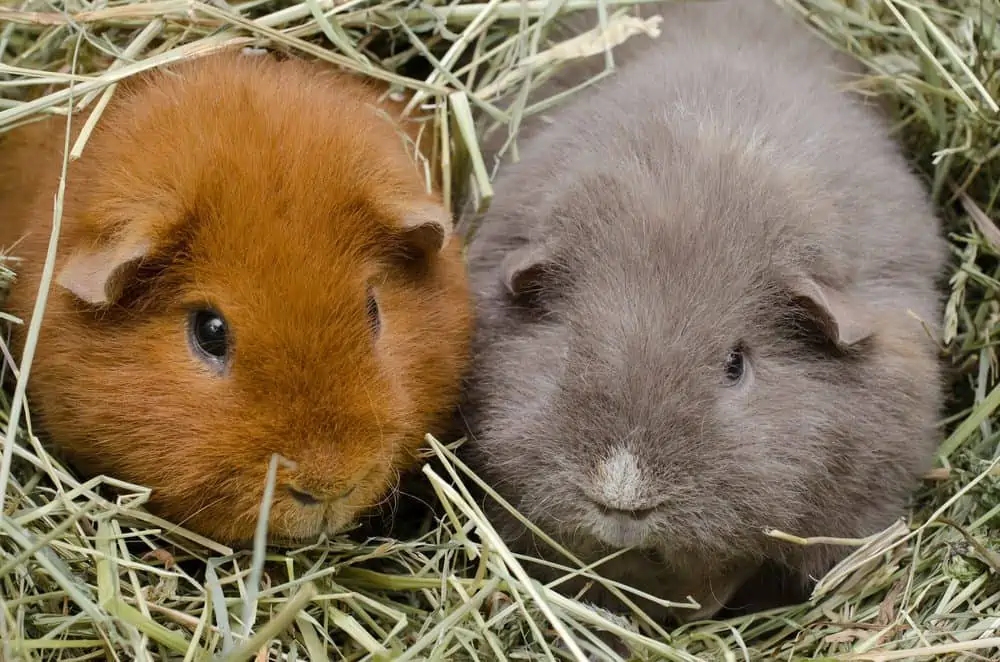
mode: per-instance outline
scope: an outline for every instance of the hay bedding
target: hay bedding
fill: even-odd
[[[346,536],[298,549],[258,546],[242,553],[203,539],[144,513],[144,489],[103,478],[81,482],[29,433],[30,409],[16,386],[9,358],[4,364],[2,498],[0,536],[0,660],[548,659],[791,660],[1000,659],[1000,392],[995,332],[1000,311],[1000,210],[1000,72],[1000,0],[778,0],[809,19],[818,32],[872,67],[863,89],[886,95],[898,109],[898,133],[925,174],[948,224],[955,258],[943,345],[957,377],[938,468],[924,482],[909,518],[868,541],[845,541],[858,549],[820,583],[810,604],[726,622],[696,624],[668,633],[640,619],[603,614],[525,578],[524,560],[509,553],[482,515],[466,488],[476,483],[450,451],[434,440],[422,477],[440,516],[414,511],[415,530],[394,538]],[[602,48],[591,38],[555,44],[547,35],[560,10],[595,6],[597,0],[461,3],[340,0],[261,2],[3,0],[0,4],[0,132],[45,113],[65,113],[68,105],[101,104],[113,81],[141,70],[228,45],[263,47],[326,60],[383,78],[417,94],[412,109],[426,115],[442,150],[436,162],[449,197],[468,190],[480,206],[490,202],[490,167],[479,154],[472,120],[480,117],[514,128],[532,109],[516,103],[509,115],[499,109],[563,60]],[[602,14],[612,41],[653,38],[657,32],[646,8],[638,19],[632,2],[606,0]],[[17,267],[16,255],[4,257],[1,277],[6,284]],[[619,635],[629,654],[593,634],[601,630]]]

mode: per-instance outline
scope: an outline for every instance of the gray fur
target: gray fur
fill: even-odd
[[[850,550],[842,547],[779,544],[762,533],[772,527],[798,535],[863,536],[877,532],[897,518],[938,442],[935,426],[944,395],[936,347],[914,316],[936,329],[943,300],[936,286],[947,261],[946,245],[927,195],[875,110],[840,89],[846,62],[768,0],[719,0],[661,5],[663,34],[657,41],[639,37],[615,52],[620,71],[550,112],[549,123],[538,121],[523,134],[520,163],[501,165],[494,202],[470,245],[469,263],[478,304],[474,362],[462,414],[470,426],[467,460],[513,505],[585,560],[594,560],[630,542],[643,548],[601,568],[605,575],[667,599],[696,598],[710,616],[767,560],[791,575],[793,588],[806,586]],[[509,544],[567,563],[494,509]],[[736,387],[723,385],[723,363],[735,344],[745,343],[750,372]],[[656,510],[641,523],[606,518],[589,499]],[[825,310],[790,298],[803,278],[832,295]],[[507,286],[512,277],[528,298],[514,298]],[[600,593],[590,598],[614,608],[612,598]],[[586,74],[569,71],[559,84]]]

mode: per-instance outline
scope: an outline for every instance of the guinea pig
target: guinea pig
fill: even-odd
[[[925,187],[894,140],[880,111],[842,89],[850,74],[843,58],[769,0],[661,3],[662,34],[654,39],[634,39],[614,51],[618,71],[531,121],[519,162],[500,164],[492,206],[478,223],[467,254],[476,313],[472,363],[460,410],[467,425],[466,461],[514,508],[585,563],[622,551],[595,571],[667,602],[695,598],[697,609],[635,599],[648,614],[666,623],[713,617],[745,585],[769,567],[786,580],[782,599],[795,600],[850,549],[846,546],[789,544],[765,533],[772,528],[800,536],[861,537],[876,533],[899,517],[939,441],[936,425],[944,400],[943,367],[933,335],[942,313],[940,282],[948,260],[947,243]],[[573,566],[488,498],[488,512],[509,544],[522,552]],[[624,607],[606,588],[598,587],[583,596],[608,609]],[[526,562],[541,579],[560,575]],[[565,582],[560,589],[576,592],[581,582]]]
[[[399,474],[411,466],[426,433],[448,424],[460,391],[472,328],[472,309],[460,239],[437,191],[425,184],[409,140],[392,103],[381,104],[375,85],[318,63],[223,52],[152,71],[121,82],[78,160],[69,162],[58,256],[27,390],[32,412],[56,448],[84,475],[105,474],[151,488],[150,511],[221,542],[244,543],[254,536],[271,454],[283,456],[268,526],[273,539],[303,539],[340,530],[390,495]],[[16,329],[19,347],[39,288],[63,157],[66,119],[53,117],[13,130],[0,143],[0,246],[23,260],[5,308],[26,322]],[[86,119],[77,115],[71,124],[74,137]]]

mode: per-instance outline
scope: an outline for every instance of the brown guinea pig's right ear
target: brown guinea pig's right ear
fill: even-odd
[[[104,307],[115,303],[121,295],[127,282],[143,259],[151,253],[152,242],[149,237],[139,233],[125,231],[110,241],[79,248],[70,255],[56,276],[56,283],[87,304],[98,307]]]
[[[392,230],[392,238],[395,252],[406,261],[417,262],[424,262],[432,258],[442,250],[453,231],[453,224],[449,212],[436,202],[422,201],[394,210],[394,214],[398,219],[398,223]]]
[[[402,242],[414,256],[424,257],[435,254],[441,250],[454,229],[451,217],[447,210],[435,203],[422,203],[408,210],[402,217],[400,237]]]

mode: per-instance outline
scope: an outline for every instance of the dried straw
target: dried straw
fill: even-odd
[[[433,462],[422,473],[443,514],[406,539],[337,537],[299,549],[260,545],[238,552],[146,513],[147,488],[103,477],[82,482],[33,435],[24,387],[39,327],[33,324],[21,364],[15,367],[5,343],[3,371],[17,385],[2,397],[4,440],[0,480],[0,659],[64,660],[529,659],[624,660],[622,653],[596,632],[614,633],[640,660],[952,659],[983,660],[1000,658],[1000,468],[996,331],[1000,310],[1000,233],[996,225],[1000,192],[1000,0],[776,0],[806,18],[818,33],[868,64],[872,73],[859,87],[896,103],[899,137],[924,173],[948,225],[955,259],[942,346],[959,376],[950,416],[943,423],[939,467],[927,477],[908,519],[865,541],[847,541],[854,553],[822,580],[809,604],[724,622],[697,623],[669,632],[639,615],[610,615],[527,577],[529,559],[509,551],[466,488],[479,482],[449,447],[429,438]],[[600,0],[517,0],[446,4],[364,0],[288,2],[4,0],[0,9],[0,132],[47,114],[106,104],[118,81],[143,70],[228,47],[265,47],[332,62],[415,93],[410,109],[430,112],[443,148],[436,164],[447,195],[467,191],[481,208],[493,195],[473,122],[482,116],[513,128],[539,107],[506,104],[567,59],[602,50],[592,39],[554,43],[548,30],[565,12],[597,6]],[[604,0],[604,34],[611,46],[625,39],[657,38],[649,7],[637,22],[634,1]],[[8,284],[18,266],[15,247],[0,265],[0,282]],[[66,155],[84,151],[92,122]],[[594,568],[565,568],[606,584]],[[793,544],[813,544],[788,532],[771,532]],[[52,213],[62,217],[58,196]]]

